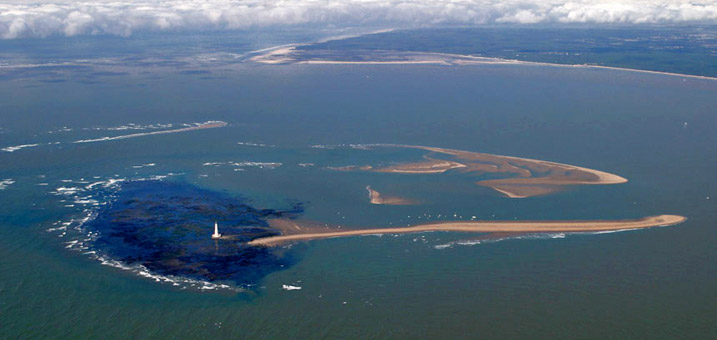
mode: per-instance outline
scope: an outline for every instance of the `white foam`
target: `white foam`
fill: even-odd
[[[25,144],[23,145],[12,146],[1,148],[0,150],[7,152],[13,152],[22,149],[26,148],[35,147],[39,145],[40,144]]]
[[[139,168],[152,167],[153,167],[157,164],[153,163],[145,163],[147,164],[135,165],[131,167],[137,169]]]
[[[370,150],[377,146],[389,146],[385,144],[339,144],[331,145],[319,144],[308,146],[311,148],[324,149],[328,149],[347,148],[361,150]]]
[[[294,290],[300,290],[303,288],[299,286],[288,285],[284,284],[283,286],[282,284],[282,289],[289,291]]]
[[[14,184],[15,182],[14,180],[10,179],[2,179],[4,180],[0,180],[0,190],[4,190],[5,189],[10,185]]]
[[[586,234],[593,235],[606,234],[623,232],[628,231],[638,230],[640,228],[634,228],[630,229],[626,229],[614,230],[601,231],[585,233]]]
[[[48,134],[58,133],[65,132],[69,132],[73,131],[73,129],[65,126],[65,127],[60,128],[53,130],[48,131]]]
[[[73,195],[81,191],[82,189],[78,187],[58,187],[53,193],[53,194],[60,195],[67,195],[65,196]]]
[[[329,149],[332,147],[329,145],[316,144],[314,145],[309,146],[310,148],[323,149]]]
[[[130,180],[126,178],[110,178],[88,184],[82,187],[60,187],[51,193],[60,196],[68,196],[72,198],[74,204],[68,204],[67,207],[73,207],[77,204],[85,207],[81,216],[73,218],[67,221],[57,221],[46,231],[57,233],[57,236],[63,238],[67,237],[72,239],[65,242],[65,248],[72,250],[79,251],[93,259],[97,259],[101,264],[132,272],[142,277],[150,279],[156,282],[171,284],[182,289],[191,288],[202,290],[213,290],[226,289],[236,291],[244,291],[241,287],[176,276],[166,275],[160,275],[152,272],[144,266],[132,264],[126,264],[110,258],[91,249],[92,242],[96,241],[100,235],[96,232],[87,229],[85,225],[98,216],[99,206],[107,203],[120,187],[119,184]],[[172,173],[132,179],[136,181],[151,180],[160,180],[172,176],[182,174]],[[62,180],[66,183],[82,181],[69,180]],[[94,179],[102,179],[98,175]]]
[[[74,204],[91,205],[99,205],[99,202],[96,200],[94,199],[86,198],[84,199],[78,199],[73,202]]]
[[[237,142],[238,145],[246,146],[261,147],[275,147],[272,145],[268,145],[263,143],[245,142]]]
[[[274,169],[281,166],[283,164],[279,162],[259,162],[245,161],[243,162],[231,162],[230,165],[237,167],[257,167],[263,169]]]
[[[206,125],[217,124],[219,125],[211,127],[222,127],[228,125],[226,122],[216,121],[208,121],[203,123],[194,123],[182,128],[176,129],[156,131],[139,133],[135,133],[126,135],[112,136],[113,137],[107,136],[98,138],[90,139],[77,140],[72,143],[88,143],[110,141],[133,138],[154,135],[176,133],[191,131],[210,127],[205,127]]]
[[[140,130],[146,130],[165,129],[173,128],[173,124],[169,123],[170,124],[163,124],[159,123],[155,124],[149,124],[145,125],[133,123],[129,123],[129,124],[111,127],[102,127],[84,128],[83,130],[108,131],[117,131]]]
[[[236,291],[243,291],[243,289],[239,287],[233,286],[227,284],[215,283],[183,277],[170,275],[160,275],[152,272],[144,266],[139,264],[128,264],[102,256],[98,256],[94,253],[90,255],[98,260],[101,264],[123,270],[132,272],[142,277],[153,280],[160,283],[166,283],[176,287],[185,288],[193,288],[201,290],[213,290],[226,289]]]
[[[450,248],[454,246],[471,246],[490,243],[495,243],[508,240],[534,240],[557,239],[562,239],[567,237],[567,233],[539,233],[537,234],[528,234],[505,237],[495,238],[490,238],[467,240],[463,240],[455,241],[443,244],[435,245],[433,249],[443,249]]]
[[[282,163],[278,162],[267,162],[245,161],[228,161],[226,162],[206,162],[201,165],[204,166],[212,166],[217,167],[225,165],[231,166],[236,168],[235,171],[241,171],[241,168],[250,167],[257,167],[263,169],[275,169],[283,165]]]

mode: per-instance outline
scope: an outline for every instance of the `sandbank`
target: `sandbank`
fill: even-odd
[[[466,165],[465,172],[488,173],[501,173],[512,174],[517,177],[500,179],[477,181],[478,185],[489,187],[511,198],[522,198],[552,193],[560,190],[566,185],[599,185],[624,183],[628,180],[617,175],[598,170],[566,164],[533,159],[441,148],[410,145],[405,145],[401,147],[414,148],[451,155],[462,161]],[[543,175],[534,175],[539,172]]]
[[[477,181],[477,185],[488,187],[510,198],[523,198],[554,193],[562,190],[571,185],[601,185],[625,183],[627,179],[617,175],[598,170],[566,164],[548,161],[459,150],[415,145],[385,144],[375,144],[380,147],[397,147],[419,149],[454,157],[457,161],[432,158],[428,155],[423,156],[425,161],[413,163],[406,163],[380,168],[374,168],[370,166],[345,168],[345,170],[361,170],[386,173],[411,174],[437,174],[449,171],[459,171],[465,173],[474,173],[478,175],[490,173],[499,174],[505,174],[512,177]]]
[[[375,190],[370,187],[372,186],[367,186],[366,189],[369,194],[369,199],[371,204],[380,205],[408,205],[413,204],[413,202],[404,198],[396,197],[385,196]]]
[[[456,221],[424,224],[410,227],[394,228],[378,228],[310,233],[300,233],[255,239],[247,244],[255,246],[274,246],[288,242],[318,239],[364,235],[389,234],[399,234],[438,231],[467,232],[474,233],[523,233],[590,232],[611,231],[631,229],[638,229],[679,224],[685,221],[685,217],[677,215],[658,215],[639,219],[621,220],[566,221]]]

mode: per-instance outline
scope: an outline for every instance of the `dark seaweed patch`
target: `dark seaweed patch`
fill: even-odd
[[[277,235],[278,231],[268,225],[267,220],[271,218],[291,218],[303,212],[302,204],[294,204],[289,210],[258,209],[248,204],[245,200],[227,195],[198,188],[188,184],[157,181],[139,181],[126,183],[119,192],[115,200],[100,211],[97,218],[90,223],[88,227],[99,234],[92,247],[97,252],[128,264],[140,264],[157,274],[180,276],[209,281],[232,281],[238,285],[249,285],[255,283],[269,273],[289,266],[296,261],[290,252],[277,252],[269,248],[247,246],[246,242],[259,237]],[[214,220],[220,223],[220,232],[229,239],[213,240],[209,237],[213,231]]]

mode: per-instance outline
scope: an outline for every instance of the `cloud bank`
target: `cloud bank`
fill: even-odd
[[[550,23],[644,24],[717,23],[717,3],[713,0],[519,0],[205,0],[122,0],[76,1],[60,0],[30,3],[25,0],[0,0],[0,37],[7,39],[26,37],[43,37],[57,35],[71,36],[89,34],[106,34],[127,36],[137,31],[162,31],[238,29],[300,25],[364,26],[390,26],[401,27],[446,24],[476,24],[509,23],[519,24]]]

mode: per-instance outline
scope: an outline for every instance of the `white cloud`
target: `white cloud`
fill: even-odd
[[[53,35],[112,34],[125,36],[140,30],[238,29],[306,24],[345,26],[371,25],[404,27],[443,24],[532,23],[656,23],[717,22],[717,3],[713,0],[529,0],[205,0],[114,0],[77,1],[61,0],[30,3],[23,0],[0,0],[0,37],[8,39],[22,37],[43,37]]]

